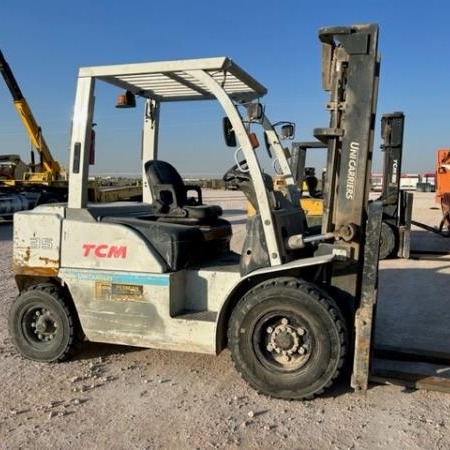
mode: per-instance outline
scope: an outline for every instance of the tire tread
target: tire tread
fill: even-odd
[[[348,334],[345,322],[342,313],[334,300],[327,294],[318,287],[311,283],[301,279],[283,278],[273,279],[263,282],[250,290],[238,301],[232,314],[232,316],[244,306],[247,302],[248,297],[269,287],[288,287],[302,290],[313,298],[328,312],[334,323],[338,331],[339,343],[341,350],[340,356],[336,370],[331,379],[321,388],[311,394],[300,397],[296,396],[295,390],[291,392],[292,398],[299,400],[310,400],[322,394],[333,385],[335,381],[339,376],[346,360],[347,352],[347,347],[346,343]],[[243,380],[247,382],[239,363],[236,361],[230,347],[231,358],[235,369]],[[232,342],[231,327],[228,327],[227,338],[228,336],[228,346]],[[259,394],[267,394],[259,388],[252,386]]]
[[[16,299],[16,302],[20,297],[20,296],[27,292],[41,292],[51,296],[54,300],[60,304],[67,318],[69,325],[69,339],[63,352],[56,358],[48,362],[54,363],[66,361],[74,355],[81,344],[82,340],[80,332],[81,328],[78,321],[78,318],[72,304],[68,301],[63,293],[61,288],[51,283],[46,283],[44,284],[39,284],[33,285],[22,291]],[[10,324],[10,332],[13,333],[13,328]],[[10,317],[11,324],[12,322],[12,317]],[[13,338],[15,340],[14,335]]]

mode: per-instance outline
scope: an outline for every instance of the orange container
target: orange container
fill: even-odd
[[[450,148],[441,148],[437,150],[436,175],[436,202],[442,203],[443,197],[445,193],[450,194]]]

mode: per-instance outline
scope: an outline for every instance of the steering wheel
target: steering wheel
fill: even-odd
[[[250,176],[248,171],[245,172],[241,169],[248,170],[248,165],[246,160],[242,160],[234,165],[229,169],[225,173],[222,178],[224,182],[230,182],[235,180],[246,181],[250,180]]]

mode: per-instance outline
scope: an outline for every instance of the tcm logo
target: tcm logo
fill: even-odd
[[[113,258],[117,259],[120,258],[125,259],[127,255],[127,246],[120,246],[104,244],[98,244],[100,245],[92,244],[84,244],[82,247],[84,257],[94,256],[98,258]]]

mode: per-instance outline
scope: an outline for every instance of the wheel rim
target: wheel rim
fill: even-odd
[[[34,305],[31,305],[24,313],[21,320],[21,326],[23,335],[29,343],[36,347],[42,348],[53,344],[58,333],[59,325],[54,313],[43,305],[38,304]]]
[[[317,348],[317,343],[307,323],[299,316],[288,311],[279,311],[266,314],[257,322],[253,334],[253,345],[256,354],[261,364],[268,368],[277,370],[281,372],[291,372],[296,371],[304,367],[308,362]]]

